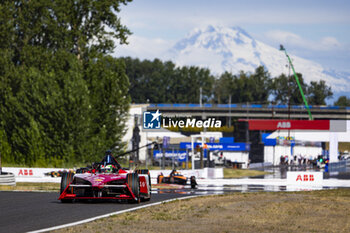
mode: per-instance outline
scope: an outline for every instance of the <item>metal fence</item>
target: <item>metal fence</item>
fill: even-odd
[[[347,167],[349,167],[350,169],[349,165],[350,167],[350,160],[345,160],[337,162],[329,163],[328,167],[328,171],[331,172],[345,172],[347,171]]]
[[[219,108],[261,108],[282,109],[287,109],[290,107],[287,105],[274,105],[268,104],[270,105],[252,104],[201,104],[203,105],[197,104],[163,104],[159,103],[161,104],[150,104],[149,107],[158,107],[160,108],[165,107],[170,108],[168,107],[179,108],[190,108],[199,107],[210,108],[214,107]],[[310,104],[309,108],[312,109],[323,109],[334,110],[343,109],[350,110],[350,107],[332,106],[311,106]],[[293,105],[289,108],[296,109],[305,109],[305,105]]]

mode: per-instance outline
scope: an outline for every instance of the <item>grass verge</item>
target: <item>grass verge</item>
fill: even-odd
[[[350,232],[350,189],[339,189],[335,190],[328,190],[304,192],[252,193],[237,193],[226,195],[202,197],[191,199],[171,202],[123,214],[73,227],[62,229],[54,232],[165,232],[169,233],[176,232]]]
[[[263,175],[268,174],[270,173],[262,171],[254,170],[242,169],[238,169],[224,168],[224,178],[235,178],[250,177]]]

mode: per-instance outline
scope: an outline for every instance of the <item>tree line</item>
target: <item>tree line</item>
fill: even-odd
[[[124,134],[125,118],[127,117],[130,98],[128,94],[129,84],[124,62],[108,55],[116,47],[112,39],[117,39],[121,44],[126,43],[126,39],[130,32],[120,21],[118,15],[121,5],[126,5],[129,0],[86,0],[71,1],[67,0],[47,1],[8,0],[0,2],[0,150],[3,164],[21,164],[29,166],[53,166],[57,167],[100,160],[106,149],[113,148],[123,149],[121,139]]]
[[[281,104],[289,104],[298,105],[303,104],[303,100],[294,77],[283,74],[277,77],[272,77],[266,69],[262,66],[257,67],[254,72],[246,72],[242,71],[237,74],[226,72],[218,76],[213,75],[208,68],[201,68],[194,66],[188,66],[178,67],[170,61],[162,61],[158,59],[151,60],[140,60],[136,58],[124,57],[123,59],[126,65],[126,73],[129,78],[130,86],[129,93],[134,103],[199,103],[200,89],[202,89],[202,102],[207,103],[227,104],[230,103],[257,103],[266,104],[270,103]],[[298,73],[299,80],[307,100],[310,105],[326,105],[326,100],[332,97],[333,93],[330,87],[322,80],[309,82],[309,84],[304,81],[302,74]]]

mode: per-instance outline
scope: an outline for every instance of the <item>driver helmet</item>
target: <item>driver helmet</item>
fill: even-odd
[[[105,172],[108,173],[113,173],[113,166],[111,165],[106,165],[105,168]]]

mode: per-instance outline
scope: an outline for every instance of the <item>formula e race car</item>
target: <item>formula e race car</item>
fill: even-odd
[[[183,175],[175,170],[173,170],[170,174],[169,176],[165,176],[161,173],[157,178],[157,183],[159,184],[164,183],[171,184],[175,184],[186,185],[188,180],[188,178]],[[190,179],[191,188],[195,188],[196,184],[197,185],[196,181],[195,176],[191,176]]]
[[[74,200],[97,200],[102,199],[123,200],[127,200],[130,202],[140,203],[141,200],[148,201],[151,197],[151,183],[150,174],[147,169],[137,170],[133,172],[125,171],[111,154],[107,154],[100,163],[95,163],[90,167],[77,169],[76,173],[68,172],[62,174],[61,183],[61,187],[59,199],[62,202],[71,202]]]
[[[44,172],[44,176],[57,177],[61,177],[62,175],[63,174],[69,172],[74,172],[74,170],[68,170],[70,171],[64,170],[59,170],[57,171],[52,171],[45,173]]]

